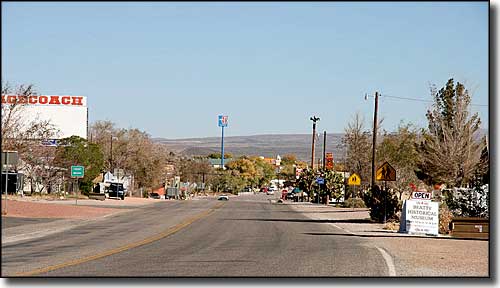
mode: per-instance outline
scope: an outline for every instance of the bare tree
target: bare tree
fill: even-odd
[[[29,110],[29,97],[37,94],[35,93],[33,85],[21,85],[16,88],[14,88],[7,83],[2,84],[2,100],[1,111],[2,115],[1,124],[1,142],[2,150],[14,150],[18,152],[20,160],[18,166],[13,168],[17,171],[22,170],[27,178],[32,184],[32,188],[35,188],[34,192],[40,192],[46,189],[50,191],[52,186],[57,169],[52,164],[53,158],[53,147],[46,147],[42,146],[42,142],[55,137],[59,132],[49,120],[42,120],[36,115],[29,115],[33,112]],[[40,191],[36,191],[36,187],[41,187]]]
[[[1,125],[1,144],[3,150],[16,150],[21,154],[33,144],[33,140],[40,141],[49,139],[57,135],[58,131],[50,121],[46,120],[41,120],[37,117],[33,117],[33,115],[28,115],[30,111],[27,110],[29,96],[37,95],[32,85],[21,85],[14,89],[7,83],[2,86],[2,101],[1,110],[2,114]]]
[[[347,150],[346,155],[345,168],[349,171],[358,174],[361,178],[363,183],[368,184],[370,182],[371,150],[371,135],[364,127],[364,121],[362,117],[359,113],[356,113],[345,129],[345,134],[343,140],[343,142]]]

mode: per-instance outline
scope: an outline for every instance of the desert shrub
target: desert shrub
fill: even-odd
[[[343,207],[354,208],[366,208],[366,206],[363,200],[364,199],[358,198],[350,198],[343,202]]]
[[[384,216],[384,197],[386,192],[380,189],[377,184],[373,189],[371,189],[364,195],[363,199],[366,205],[370,210],[370,215],[371,219],[379,222],[383,222]],[[389,189],[386,201],[386,221],[395,220],[399,220],[396,214],[401,208],[398,197],[395,193],[392,193]]]
[[[449,226],[451,222],[453,217],[453,213],[449,210],[447,205],[445,204],[447,203],[441,203],[439,209],[439,233],[442,234],[448,234],[450,230]]]

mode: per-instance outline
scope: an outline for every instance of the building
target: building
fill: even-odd
[[[88,114],[87,99],[85,96],[53,95],[35,95],[31,96],[9,95],[2,95],[2,105],[16,104],[14,103],[22,104],[22,116],[25,121],[40,120],[49,120],[59,132],[54,138],[54,140],[65,138],[75,135],[87,139],[88,129]],[[55,145],[55,141],[46,143],[48,145]]]
[[[2,112],[9,111],[12,107],[16,107],[16,117],[19,117],[21,123],[29,123],[33,121],[49,121],[53,126],[57,132],[51,139],[45,139],[39,145],[48,146],[48,149],[54,149],[59,139],[76,136],[87,139],[88,129],[88,114],[87,99],[85,96],[55,95],[33,95],[29,96],[5,94],[1,96]],[[17,187],[16,192],[30,191],[37,191],[39,187],[44,187],[37,181],[33,181],[40,172],[39,170],[56,174],[55,179],[47,189],[51,192],[58,192],[64,189],[64,173],[67,169],[56,167],[52,167],[42,164],[36,167],[31,167],[22,160],[25,155],[19,155],[20,164],[16,168],[16,179]],[[22,132],[29,127],[22,126],[17,130]],[[9,171],[9,183],[11,177]],[[5,170],[1,172],[5,175]],[[31,177],[31,181],[27,180]],[[9,192],[13,192],[9,188]]]
[[[210,165],[214,168],[221,168],[221,159],[215,159],[209,158],[208,161]],[[227,163],[232,161],[234,159],[230,158],[228,159],[224,159],[224,166],[228,164]]]

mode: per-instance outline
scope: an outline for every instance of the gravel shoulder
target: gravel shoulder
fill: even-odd
[[[383,229],[384,224],[376,223],[370,223],[368,209],[356,208],[338,208],[324,205],[285,203],[285,205],[290,205],[294,210],[302,213],[311,219],[322,220],[343,230],[353,237],[360,237],[367,240],[365,245],[379,248],[385,250],[392,259],[397,277],[489,277],[489,241],[457,239],[445,235],[438,237],[419,236],[400,233]]]

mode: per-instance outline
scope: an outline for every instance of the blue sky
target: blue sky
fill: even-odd
[[[384,95],[430,100],[429,83],[442,87],[450,77],[460,81],[472,92],[472,103],[488,105],[488,2],[382,2],[250,3],[160,2],[140,3],[56,2],[26,3],[2,2],[2,80],[13,84],[33,83],[41,94],[56,94],[84,95],[88,97],[89,121],[109,120],[124,128],[136,128],[146,131],[154,137],[176,138],[220,136],[216,115],[223,114],[229,115],[229,126],[225,131],[225,136],[266,134],[311,133],[311,115],[319,116],[318,131],[342,132],[355,113],[360,112],[369,128],[373,114],[373,98],[364,99],[365,93],[372,95],[377,91]],[[421,128],[426,126],[425,112],[430,103],[381,97],[379,104],[379,116],[384,118],[383,129],[394,131],[401,121],[410,122]],[[471,106],[472,112],[479,112],[484,128],[488,128],[488,106]]]

